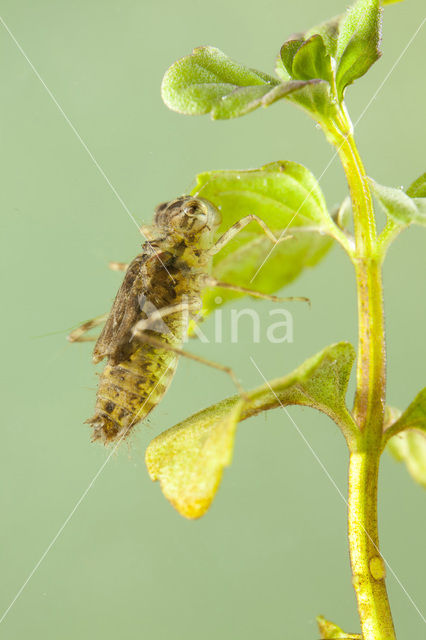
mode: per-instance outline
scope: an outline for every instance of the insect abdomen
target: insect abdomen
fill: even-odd
[[[127,436],[134,425],[146,417],[159,402],[167,390],[175,372],[177,364],[177,356],[173,352],[152,347],[143,343],[129,358],[118,364],[107,364],[100,376],[95,414],[88,422],[94,427],[93,440],[101,439],[107,443]]]

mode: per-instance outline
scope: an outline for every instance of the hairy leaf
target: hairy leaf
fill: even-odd
[[[220,483],[224,467],[231,464],[235,433],[241,409],[241,400],[238,398],[232,407],[218,405],[213,413],[207,411],[195,415],[161,434],[151,442],[146,451],[146,463],[152,481],[158,480],[165,496],[182,516],[192,519],[201,517],[209,508]]]
[[[295,37],[285,42],[280,51],[280,56],[275,69],[280,78],[290,77],[295,81],[306,81],[307,83],[304,87],[300,87],[298,91],[290,93],[287,98],[301,107],[318,121],[327,120],[334,108],[328,82],[333,78],[330,55],[324,43],[322,35],[314,33],[307,39]]]
[[[332,72],[330,56],[327,51],[322,38],[319,34],[315,34],[305,41],[296,52],[293,58],[292,65],[292,74],[295,79],[303,80],[316,79],[320,79],[328,81],[332,78]]]
[[[358,0],[348,11],[340,26],[336,54],[337,63],[336,82],[340,101],[346,87],[367,72],[370,67],[377,61],[381,54],[379,49],[381,40],[381,8],[379,0]]]
[[[280,53],[276,58],[274,70],[277,75],[280,79],[281,81],[286,82],[290,80],[290,76],[284,64]]]
[[[250,214],[255,214],[265,221],[278,238],[282,233],[291,234],[292,238],[275,246],[256,223],[252,222],[243,230],[214,257],[213,274],[218,280],[268,293],[272,293],[294,280],[306,267],[315,265],[325,254],[331,246],[333,240],[321,234],[335,226],[328,213],[323,195],[315,178],[304,166],[293,162],[279,161],[255,170],[241,171],[214,171],[198,175],[196,185],[191,193],[208,199],[218,207],[222,215],[222,221],[218,234],[222,234],[240,219]],[[225,289],[205,290],[203,308],[206,314],[222,303],[215,300],[219,295],[223,302],[242,295]]]
[[[283,64],[286,70],[290,77],[293,77],[293,60],[295,55],[304,42],[304,38],[291,38],[285,42],[281,48],[280,52],[280,56]]]
[[[384,440],[388,445],[388,449],[397,460],[405,462],[408,470],[414,479],[419,483],[426,487],[426,388],[420,392],[409,406],[402,414],[398,410],[389,410],[388,415],[394,419],[390,419],[384,434]]]
[[[405,226],[412,224],[426,225],[426,198],[412,198],[400,189],[380,185],[369,177],[369,181],[374,193],[388,216],[393,220],[400,225]],[[420,191],[421,185],[418,186]]]
[[[191,54],[177,61],[167,70],[162,83],[162,98],[168,107],[183,114],[196,115],[211,114],[212,119],[227,119],[242,116],[261,106],[266,106],[305,86],[306,82],[292,81],[281,83],[275,78],[260,71],[251,69],[232,60],[215,47],[198,47]]]
[[[288,100],[294,103],[305,111],[319,123],[323,123],[327,126],[331,118],[335,117],[335,106],[331,92],[329,83],[321,80],[314,80],[308,85],[293,93],[288,96]]]
[[[330,346],[308,360],[289,375],[272,381],[248,393],[247,399],[243,401],[239,395],[227,399],[199,412],[158,436],[149,445],[146,454],[146,463],[151,479],[159,481],[164,495],[181,514],[189,518],[198,518],[206,512],[212,501],[219,485],[224,467],[230,464],[237,423],[263,411],[292,404],[313,407],[329,415],[341,428],[346,437],[351,438],[357,427],[345,404],[345,397],[355,352],[349,343],[339,343]]]
[[[338,15],[310,29],[306,32],[305,37],[307,39],[316,34],[318,34],[322,37],[327,53],[331,55],[334,59],[336,57],[337,43],[339,33],[340,25],[345,15]]]
[[[341,24],[346,20],[347,14],[339,14],[316,26],[311,28],[304,34],[304,38],[308,40],[312,35],[317,34],[321,35],[328,53],[335,59],[337,55],[337,46]],[[399,2],[403,0],[382,0],[382,6]]]
[[[390,434],[394,435],[401,431],[414,428],[424,431],[426,434],[426,388],[420,391],[413,401],[402,414],[397,409],[388,408],[388,415],[390,418],[386,427],[385,436]]]

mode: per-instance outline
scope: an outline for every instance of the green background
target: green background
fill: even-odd
[[[0,626],[7,640],[120,638],[183,639],[316,639],[315,614],[323,613],[351,632],[359,629],[348,564],[345,503],[283,411],[275,411],[240,425],[235,454],[211,511],[199,522],[184,521],[169,505],[145,471],[144,450],[151,437],[193,412],[235,391],[226,376],[183,360],[171,389],[150,420],[106,465]],[[132,221],[5,29],[0,26],[1,102],[1,249],[2,305],[1,569],[0,606],[6,609],[105,461],[109,451],[89,441],[89,428],[81,423],[92,413],[96,386],[89,345],[69,345],[64,338],[71,327],[108,309],[122,276],[107,270],[108,260],[130,260],[139,250],[140,238]],[[136,219],[149,223],[154,205],[189,190],[197,171],[256,167],[273,160],[289,159],[304,163],[319,177],[332,155],[321,133],[304,114],[285,101],[235,121],[218,122],[171,113],[162,103],[159,90],[163,72],[174,61],[200,44],[215,45],[240,62],[269,72],[283,39],[345,9],[342,0],[231,2],[104,0],[1,0],[2,17]],[[239,344],[189,344],[193,351],[234,366],[246,388],[262,383],[249,359],[251,354],[267,377],[284,374],[329,343],[344,339],[357,342],[353,272],[343,252],[336,247],[323,263],[286,289],[286,295],[309,295],[313,306],[292,305],[296,336],[292,345],[252,344],[248,321]],[[423,29],[406,52],[355,129],[368,173],[382,184],[406,186],[424,170],[424,84],[420,81],[425,53]],[[425,231],[412,227],[392,247],[384,270],[389,356],[389,403],[404,408],[424,384]],[[382,463],[380,515],[382,550],[402,584],[425,615],[424,538],[426,519],[424,491],[386,454]],[[346,95],[355,122],[423,19],[421,0],[386,8],[382,59]],[[330,421],[308,409],[292,408],[290,413],[344,495],[348,457],[343,439]],[[425,625],[392,574],[387,581],[399,639],[423,638]],[[342,171],[336,159],[320,181],[330,208],[347,194]],[[265,317],[272,304],[254,303]],[[213,337],[211,317],[204,330]]]

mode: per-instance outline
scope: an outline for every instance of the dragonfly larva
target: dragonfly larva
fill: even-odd
[[[107,357],[107,363],[100,376],[94,416],[86,421],[93,426],[93,440],[101,440],[106,444],[126,437],[133,426],[145,418],[160,401],[170,385],[180,355],[185,355],[224,371],[230,375],[241,392],[241,388],[231,369],[183,351],[182,347],[188,328],[188,320],[194,318],[202,310],[201,293],[205,287],[219,286],[274,300],[283,299],[216,281],[211,275],[212,257],[243,228],[251,221],[257,222],[272,242],[279,242],[264,222],[255,215],[246,216],[236,223],[214,243],[214,236],[220,224],[220,214],[214,205],[205,199],[183,196],[172,201],[161,204],[156,208],[152,226],[142,228],[147,240],[142,246],[142,251],[128,266],[113,262],[113,268],[127,270],[109,314],[86,323],[71,333],[68,338],[72,342],[89,340],[83,335],[95,326],[107,320],[94,347],[93,360],[95,364]]]

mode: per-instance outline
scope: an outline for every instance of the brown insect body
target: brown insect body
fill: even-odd
[[[188,326],[188,310],[179,310],[160,319],[161,327],[157,330],[157,323],[143,333],[151,335],[164,344],[164,349],[149,345],[133,333],[137,323],[148,318],[152,313],[173,306],[184,306],[189,300],[192,314],[201,308],[201,295],[203,280],[210,270],[211,258],[206,250],[213,245],[213,236],[220,222],[219,212],[207,201],[184,196],[173,201],[158,206],[154,218],[154,224],[149,230],[149,241],[142,246],[142,253],[135,258],[128,268],[105,325],[95,345],[93,359],[96,364],[106,357],[108,362],[100,376],[95,413],[88,421],[94,428],[93,439],[102,439],[106,444],[127,435],[135,424],[145,418],[159,402],[169,386],[177,367],[178,355],[166,347],[181,348]]]

